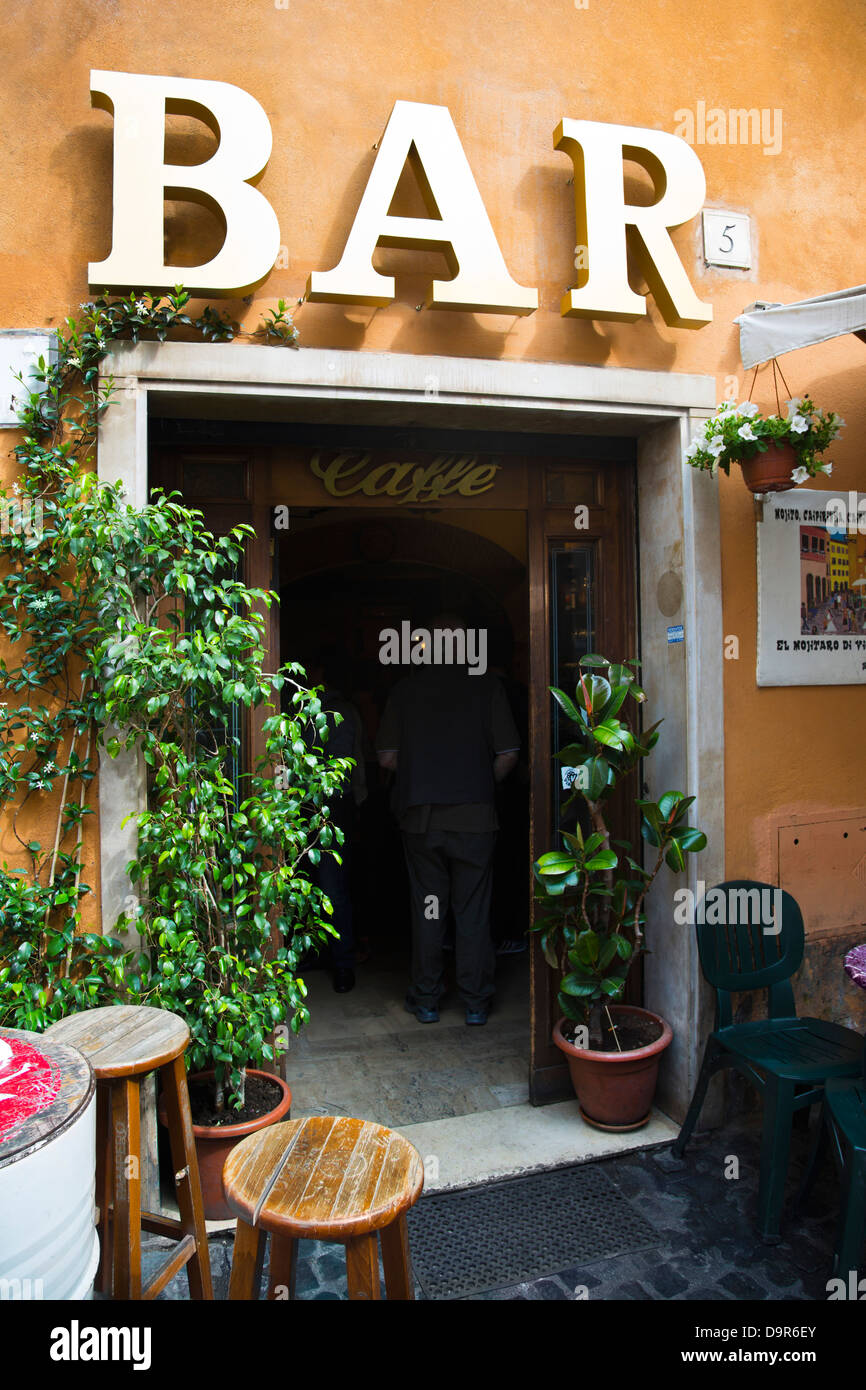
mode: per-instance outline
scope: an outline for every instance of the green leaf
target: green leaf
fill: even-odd
[[[577,978],[575,974],[569,974],[562,979],[560,988],[563,993],[575,997],[589,997],[595,994],[597,989],[595,982],[586,982]]]
[[[575,722],[580,722],[580,715],[574,703],[564,691],[554,687],[550,687],[551,693],[569,719]]]
[[[580,962],[585,965],[593,965],[597,962],[599,955],[599,936],[591,929],[587,929],[579,933],[576,943],[576,949]]]
[[[534,867],[538,876],[557,875],[573,871],[576,867],[576,861],[573,855],[561,850],[554,850],[543,854],[535,863]]]
[[[607,850],[594,855],[591,859],[587,860],[584,866],[586,870],[594,870],[605,871],[615,868],[618,862],[617,856],[613,851]]]
[[[603,944],[599,953],[598,968],[600,972],[606,971],[611,962],[617,955],[617,946],[614,938],[610,936]]]

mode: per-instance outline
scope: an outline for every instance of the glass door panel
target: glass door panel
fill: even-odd
[[[579,660],[594,649],[595,594],[594,585],[595,556],[593,546],[555,543],[550,546],[550,659],[551,683],[573,698],[580,672]],[[572,806],[563,818],[562,805],[571,788],[575,771],[559,756],[560,750],[573,741],[571,723],[551,694],[551,753],[553,764],[551,815],[554,829],[554,843],[559,846],[561,829],[573,829],[576,809]]]

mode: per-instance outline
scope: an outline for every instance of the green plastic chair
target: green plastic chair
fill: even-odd
[[[841,1177],[842,1195],[841,1211],[832,1270],[832,1275],[843,1279],[847,1286],[853,1271],[855,1286],[861,1263],[866,1266],[863,1254],[866,1235],[866,1050],[864,1050],[862,1075],[854,1081],[832,1080],[827,1082],[821,1117],[798,1200],[803,1201],[812,1185],[817,1169],[819,1155],[829,1139],[833,1157]]]
[[[800,908],[791,894],[755,880],[730,880],[708,890],[697,912],[697,941],[703,974],[716,991],[716,1022],[708,1040],[696,1089],[672,1153],[681,1158],[705,1100],[710,1078],[723,1069],[734,1067],[762,1092],[764,1104],[758,1207],[758,1230],[766,1243],[778,1243],[794,1113],[822,1100],[824,1083],[831,1078],[855,1078],[861,1071],[864,1039],[855,1031],[823,1020],[797,1017],[791,980],[803,961],[804,931]],[[760,989],[768,989],[768,1017],[757,1021],[733,1023],[731,995]],[[772,893],[781,893],[781,924],[762,920],[762,907],[773,902]],[[718,924],[701,920],[710,915],[724,919]]]

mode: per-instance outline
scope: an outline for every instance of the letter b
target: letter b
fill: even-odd
[[[91,71],[92,104],[114,114],[113,203],[112,251],[106,260],[88,265],[88,279],[92,288],[118,291],[144,287],[155,292],[169,291],[178,283],[199,294],[233,296],[249,292],[270,273],[280,249],[279,225],[270,203],[250,183],[263,173],[272,149],[272,133],[266,114],[258,102],[241,88],[224,82],[142,75],[98,70]],[[203,266],[166,266],[164,248],[164,199],[186,199],[220,211],[226,223],[225,241],[217,255]],[[165,112],[188,114],[206,122],[219,136],[219,148],[200,165],[169,165],[164,162]]]

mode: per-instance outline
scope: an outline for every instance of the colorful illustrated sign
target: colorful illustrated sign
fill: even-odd
[[[757,683],[762,686],[866,683],[866,528],[863,501],[856,493],[845,495],[808,490],[774,494],[764,505],[764,520],[758,524],[758,644]]]
[[[50,1106],[60,1091],[61,1075],[59,1066],[47,1056],[28,1043],[15,1039],[0,1039],[0,1141],[25,1121]]]

